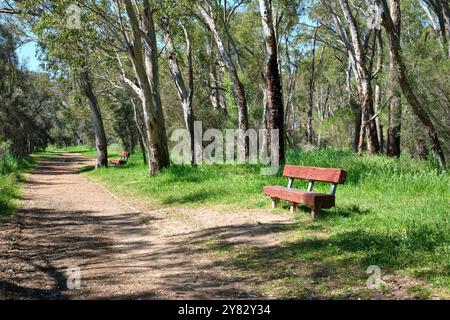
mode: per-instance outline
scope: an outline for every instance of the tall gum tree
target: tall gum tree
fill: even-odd
[[[126,76],[122,68],[122,75],[124,80],[135,92],[140,99],[142,108],[148,144],[149,172],[150,175],[155,175],[163,169],[168,167],[170,163],[165,122],[160,95],[159,78],[158,53],[156,39],[153,11],[148,2],[144,1],[141,8],[135,2],[128,0],[115,0],[116,18],[120,25],[121,32],[137,83]],[[123,21],[123,11],[124,11],[128,20]],[[128,31],[127,21],[131,30]]]
[[[232,83],[234,93],[238,108],[238,125],[240,130],[244,131],[248,131],[248,118],[247,99],[244,86],[239,77],[236,66],[232,59],[230,54],[226,48],[223,40],[217,28],[215,20],[214,8],[210,5],[208,10],[201,5],[200,4],[199,11],[201,16],[211,32],[217,47],[218,51],[228,73],[229,73]],[[244,143],[239,145],[242,154],[248,155],[249,145],[248,140],[245,139]]]
[[[422,105],[412,87],[406,73],[406,69],[401,52],[401,48],[399,39],[401,35],[396,30],[394,21],[398,21],[400,25],[401,17],[400,4],[399,0],[392,0],[390,8],[386,0],[376,0],[383,10],[382,17],[382,23],[387,35],[389,46],[392,53],[392,57],[397,80],[407,101],[411,107],[411,109],[426,129],[431,142],[431,148],[437,161],[438,165],[441,169],[445,168],[446,164],[444,153],[436,129],[426,108]]]
[[[278,144],[279,154],[279,159],[280,163],[285,163],[284,122],[284,112],[283,97],[281,83],[280,71],[278,61],[278,45],[273,22],[272,7],[272,0],[259,0],[259,4],[262,24],[263,34],[266,51],[266,64],[264,70],[264,76],[266,84],[267,100],[266,123],[266,127],[268,134],[268,145],[272,145],[272,137],[270,133],[273,129],[279,130],[279,140]]]
[[[402,117],[401,94],[396,79],[396,74],[394,57],[394,53],[390,46],[389,51],[389,64],[387,92],[389,97],[388,124],[387,143],[386,154],[391,157],[399,157],[401,152],[401,123]],[[394,39],[396,47],[400,47],[401,33],[401,22],[399,18],[399,14],[394,14],[392,17],[393,27],[398,36]],[[392,12],[400,10],[397,2],[391,0],[390,5]]]
[[[321,0],[321,3],[331,16],[335,26],[335,31],[348,52],[353,73],[356,80],[358,105],[361,107],[361,125],[359,130],[360,135],[357,148],[358,152],[362,152],[364,148],[364,135],[366,139],[367,149],[372,155],[380,152],[379,142],[374,115],[374,97],[372,85],[372,70],[373,64],[371,60],[374,57],[369,55],[368,41],[371,35],[374,36],[373,32],[367,31],[364,39],[363,37],[361,27],[358,23],[350,7],[348,0],[340,0],[336,3],[344,19],[342,20],[336,9],[331,2],[325,0]]]
[[[79,8],[80,18],[77,25],[70,25],[67,9],[73,3],[67,0],[53,1],[43,1],[37,2],[28,0],[17,2],[17,12],[30,27],[33,32],[38,36],[39,44],[43,50],[45,59],[49,67],[55,66],[54,71],[60,73],[66,71],[77,79],[83,93],[87,99],[93,124],[97,152],[96,167],[106,167],[108,163],[107,142],[101,111],[95,91],[94,82],[89,70],[95,62],[96,54],[97,33],[93,25],[85,22],[93,19],[92,12]]]
[[[174,82],[180,99],[186,128],[190,134],[191,164],[195,164],[195,150],[194,127],[194,114],[192,104],[194,91],[193,78],[193,73],[192,54],[190,40],[188,33],[184,25],[181,24],[185,41],[186,51],[186,57],[188,70],[187,75],[188,79],[186,83],[182,74],[180,64],[177,57],[177,53],[175,50],[174,40],[169,22],[169,18],[166,16],[159,21],[164,35],[165,49],[169,67],[169,71]]]

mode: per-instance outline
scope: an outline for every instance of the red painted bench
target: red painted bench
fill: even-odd
[[[115,166],[122,166],[126,164],[128,160],[128,158],[130,154],[129,152],[122,152],[119,154],[120,158],[121,159],[111,159],[109,163]]]
[[[297,207],[297,204],[303,204],[307,206],[311,209],[312,217],[313,219],[319,215],[321,208],[332,208],[335,204],[335,195],[337,184],[344,184],[346,177],[346,171],[341,169],[313,167],[286,165],[283,172],[283,176],[289,177],[288,187],[274,186],[264,186],[264,193],[268,196],[272,198],[272,207],[275,208],[279,199],[291,202],[291,212],[294,212]],[[320,193],[312,191],[315,181],[331,183],[331,190],[329,194]],[[301,179],[309,181],[307,191],[292,188],[294,179]]]

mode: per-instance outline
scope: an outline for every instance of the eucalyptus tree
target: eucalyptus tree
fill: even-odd
[[[369,47],[370,39],[374,39],[378,30],[372,30],[364,27],[358,19],[348,0],[341,0],[337,1],[336,6],[326,0],[321,0],[321,3],[330,15],[334,25],[332,28],[346,48],[356,80],[358,92],[358,102],[361,108],[362,114],[360,136],[358,146],[358,151],[362,152],[364,144],[364,136],[365,134],[368,151],[373,154],[380,151],[379,141],[376,128],[373,105],[374,101],[372,84],[373,74],[373,55],[370,51],[375,49]]]
[[[136,82],[129,78],[122,68],[122,76],[124,80],[135,92],[140,99],[141,103],[148,142],[149,174],[154,175],[170,165],[165,121],[162,106],[159,79],[159,72],[158,51],[154,17],[156,4],[150,5],[149,1],[145,0],[140,4],[130,0],[114,0],[114,7],[116,16],[116,20],[119,25],[121,40],[125,47],[128,59],[132,66]]]
[[[236,64],[233,60],[230,52],[225,45],[224,36],[219,31],[217,20],[221,10],[220,6],[217,2],[205,1],[198,1],[198,8],[202,21],[206,24],[214,39],[218,51],[222,61],[231,79],[234,93],[238,108],[238,125],[240,130],[244,132],[248,130],[248,111],[246,91],[244,86],[240,78]],[[239,145],[242,154],[248,155],[249,147],[249,143],[247,139],[243,143]]]
[[[95,25],[96,17],[92,12],[73,6],[72,1],[66,0],[34,2],[36,1],[25,0],[18,3],[17,8],[22,13],[22,19],[31,26],[31,30],[37,37],[45,59],[47,68],[57,74],[65,74],[76,79],[89,104],[95,133],[95,143],[97,151],[96,168],[108,165],[107,143],[102,116],[95,90],[90,68],[98,48],[99,41]]]
[[[382,23],[387,35],[389,45],[396,74],[397,80],[405,97],[414,113],[426,129],[431,142],[431,147],[440,168],[445,168],[446,165],[444,153],[434,124],[426,107],[422,105],[407,76],[405,64],[401,52],[400,39],[399,41],[400,35],[398,27],[401,23],[401,13],[399,0],[390,0],[390,7],[386,0],[377,0],[377,3],[383,8]]]
[[[275,129],[279,131],[279,136],[278,149],[280,163],[284,163],[285,159],[284,126],[284,110],[280,71],[277,40],[273,18],[272,4],[272,0],[260,0],[259,3],[265,47],[267,56],[264,71],[264,75],[266,83],[267,93],[267,102],[266,127],[268,134],[268,144],[272,145],[272,139],[271,130]]]
[[[195,164],[195,151],[196,149],[194,135],[194,121],[193,102],[194,88],[193,63],[191,43],[189,32],[186,26],[186,22],[182,21],[180,12],[172,7],[167,7],[164,11],[160,20],[160,25],[163,35],[165,46],[165,50],[170,74],[175,84],[182,107],[185,125],[190,135],[191,164]],[[175,38],[172,30],[176,30],[181,28],[184,41],[187,70],[187,83],[185,80],[179,60],[179,55],[176,49]]]
[[[399,157],[401,152],[401,130],[402,116],[401,93],[396,80],[396,67],[394,53],[391,47],[389,53],[390,60],[389,61],[389,69],[387,91],[389,97],[388,124],[386,155],[393,157]],[[400,17],[397,13],[392,16],[392,26],[395,30],[397,36],[394,41],[396,46],[400,48],[401,34],[401,22]],[[390,5],[392,11],[396,11],[400,10],[397,2],[391,0]]]
[[[448,58],[450,58],[450,6],[448,0],[417,0],[421,6],[427,14],[432,24],[437,36],[439,37],[443,49]]]
[[[20,41],[17,29],[14,25],[0,21],[0,120],[0,143],[4,146],[3,151],[7,151],[17,158],[22,158],[36,149],[45,148],[52,140],[50,133],[54,125],[56,112],[61,105],[59,86],[47,75],[26,70],[21,66],[15,50]]]

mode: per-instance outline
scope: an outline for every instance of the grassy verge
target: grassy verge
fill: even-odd
[[[12,216],[16,211],[18,202],[21,198],[20,188],[24,180],[26,172],[27,172],[35,166],[36,161],[32,157],[28,157],[20,161],[15,160],[11,157],[7,156],[0,165],[0,220]]]
[[[303,211],[297,214],[298,223],[285,230],[290,239],[271,252],[219,246],[217,252],[226,256],[231,265],[244,272],[257,275],[263,285],[280,297],[351,297],[356,283],[364,284],[358,296],[364,296],[364,292],[367,266],[378,265],[383,275],[388,274],[424,281],[425,285],[421,284],[408,289],[422,298],[430,297],[435,291],[450,297],[450,200],[449,196],[450,174],[437,172],[431,163],[418,161],[404,157],[400,159],[392,159],[382,156],[356,155],[350,152],[334,150],[321,150],[308,152],[297,151],[289,153],[287,163],[291,164],[345,168],[348,172],[347,183],[337,189],[337,207],[324,211],[322,218],[311,222]],[[261,192],[264,185],[286,185],[286,179],[280,176],[261,176],[258,165],[200,165],[194,168],[187,166],[173,166],[156,177],[148,177],[140,155],[131,156],[128,166],[102,169],[88,173],[89,177],[103,182],[112,190],[123,194],[141,197],[154,206],[209,207],[240,210],[260,208],[269,209],[269,201]],[[317,184],[317,190],[328,191],[328,186]],[[297,182],[295,186],[305,188],[307,183]],[[216,246],[210,245],[212,251]]]
[[[78,145],[80,146],[71,146],[62,148],[56,147],[49,147],[45,150],[49,153],[57,153],[61,152],[72,153],[79,153],[86,157],[91,158],[95,158],[96,156],[96,150],[95,148],[82,145]]]
[[[53,146],[49,147],[46,149],[46,153],[50,156],[53,154],[58,153],[78,153],[88,158],[95,158],[97,154],[96,148],[94,147],[87,146],[83,145],[76,145],[78,146],[61,147],[57,147]],[[118,149],[120,149],[121,148],[116,145],[112,145],[108,147],[108,156],[111,157],[117,157],[119,152],[122,151]],[[40,153],[43,154],[45,153]]]

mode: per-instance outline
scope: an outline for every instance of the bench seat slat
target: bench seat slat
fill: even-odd
[[[319,206],[322,208],[332,208],[335,204],[335,196],[333,195],[307,191],[289,188],[278,186],[265,186],[263,190],[266,195],[271,197],[280,199],[288,201],[295,203],[301,203],[311,207],[315,207]]]

